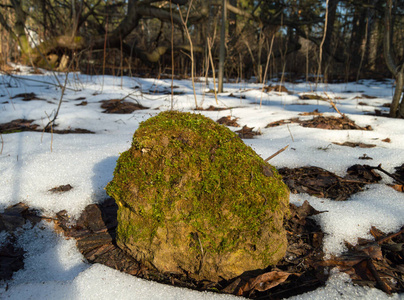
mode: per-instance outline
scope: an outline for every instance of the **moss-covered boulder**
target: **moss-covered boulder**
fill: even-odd
[[[117,244],[139,261],[162,272],[185,273],[197,279],[206,279],[215,281],[221,278],[228,279],[239,275],[245,271],[263,268],[276,263],[284,256],[287,244],[283,221],[288,211],[289,192],[275,168],[264,161],[234,133],[227,128],[199,114],[171,112],[164,112],[141,123],[134,135],[131,148],[122,154],[118,160],[113,179],[106,187],[107,193],[114,198],[119,207],[118,214]]]

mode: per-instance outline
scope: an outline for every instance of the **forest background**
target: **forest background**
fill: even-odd
[[[398,0],[329,0],[325,1],[313,0],[266,1],[242,0],[174,0],[167,1],[145,0],[0,0],[0,62],[2,72],[7,72],[7,62],[17,62],[36,67],[67,72],[79,70],[83,73],[102,75],[164,77],[219,77],[218,92],[222,89],[223,80],[236,81],[254,78],[258,83],[277,76],[281,81],[346,82],[365,78],[380,79],[393,77],[397,82],[390,109],[390,117],[404,117],[403,87],[404,83],[404,0]]]

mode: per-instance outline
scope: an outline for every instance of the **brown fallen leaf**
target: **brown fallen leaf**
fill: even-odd
[[[50,189],[49,191],[53,193],[57,193],[66,192],[72,189],[73,187],[69,184],[65,185],[63,185]]]
[[[391,139],[389,138],[385,138],[387,139],[383,139],[382,142],[390,143],[391,141]]]
[[[404,192],[404,185],[401,185],[398,184],[394,185],[390,185],[391,187],[397,191],[402,192]]]
[[[362,252],[364,253],[369,257],[376,260],[382,260],[383,258],[382,249],[381,251],[381,246],[379,245],[375,242],[362,246],[358,245],[357,244],[356,249],[358,252]]]
[[[237,123],[237,120],[240,118],[233,118],[230,116],[225,116],[217,120],[217,123],[228,126],[239,127],[241,126]]]
[[[246,283],[238,289],[237,295],[240,296],[253,291],[265,291],[270,289],[284,282],[291,275],[301,276],[296,273],[291,273],[280,271],[272,271],[260,275],[254,278],[252,278]]]
[[[239,137],[245,139],[251,139],[255,136],[257,135],[261,135],[261,132],[259,130],[255,131],[253,131],[254,127],[251,128],[245,125],[244,125],[242,129],[235,132],[238,133]]]
[[[378,240],[385,236],[385,233],[373,226],[372,226],[369,232],[375,239],[376,240]]]
[[[306,217],[315,215],[323,213],[328,211],[318,211],[312,207],[308,201],[306,199],[303,204],[299,207],[298,206],[296,210],[300,218],[306,218]]]

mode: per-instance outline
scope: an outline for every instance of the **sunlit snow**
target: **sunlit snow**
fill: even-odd
[[[101,202],[107,196],[103,188],[112,178],[118,155],[130,147],[132,135],[142,121],[172,107],[179,111],[200,113],[215,120],[228,115],[239,118],[238,123],[261,131],[262,135],[244,141],[265,159],[288,144],[288,149],[269,162],[277,167],[317,166],[343,176],[348,166],[365,163],[358,159],[363,153],[374,159],[366,164],[381,165],[389,172],[404,163],[404,120],[385,118],[366,114],[378,109],[384,111],[389,109],[381,105],[391,102],[395,82],[388,80],[382,82],[363,80],[357,83],[328,84],[284,83],[290,93],[261,93],[262,84],[244,83],[225,84],[224,93],[218,95],[218,106],[213,93],[206,92],[213,88],[212,81],[207,85],[202,77],[196,84],[198,106],[206,108],[211,105],[229,108],[222,111],[196,111],[191,80],[174,80],[174,86],[184,94],[172,96],[155,92],[170,89],[171,80],[103,76],[89,76],[71,73],[57,122],[58,130],[81,128],[92,131],[96,134],[55,134],[36,132],[21,132],[1,135],[0,176],[0,210],[21,201],[51,217],[60,210],[67,210],[70,216],[77,217],[88,204]],[[90,265],[78,251],[73,240],[68,240],[54,232],[52,224],[42,222],[33,228],[29,226],[22,228],[17,241],[26,251],[25,268],[15,273],[12,280],[0,284],[0,299],[241,299],[232,296],[182,289],[139,279],[98,264]],[[370,238],[368,231],[373,225],[385,232],[397,230],[404,225],[404,195],[385,185],[393,181],[383,174],[383,181],[368,187],[345,202],[339,202],[312,197],[304,194],[291,195],[290,202],[300,205],[307,199],[316,210],[329,212],[315,216],[326,235],[323,247],[327,254],[340,254],[344,249],[344,241],[355,243],[358,237]],[[0,75],[0,124],[17,119],[28,119],[43,127],[55,113],[61,94],[53,74],[29,75],[29,68],[19,67],[24,73],[12,77]],[[300,94],[310,92],[331,98],[339,110],[361,126],[372,125],[373,131],[347,130],[327,130],[302,127],[295,123],[265,129],[267,123],[297,117],[312,118],[298,113],[317,110],[331,116],[339,116],[327,101],[298,99]],[[325,286],[307,294],[301,295],[293,299],[403,299],[404,295],[395,295],[389,297],[379,290],[354,286],[345,274],[334,273]],[[150,109],[136,111],[131,114],[103,114],[100,101],[124,98],[128,101],[142,104]],[[351,148],[335,145],[346,141],[376,144],[375,149]],[[34,93],[43,100],[24,101],[12,97],[21,93]],[[73,185],[73,189],[65,193],[53,194],[48,189],[65,184]],[[377,97],[373,99],[357,99],[363,94]],[[0,233],[0,243],[8,238],[7,234]],[[88,102],[86,106],[76,106],[84,100]],[[59,74],[59,81],[64,82],[64,74]],[[381,140],[390,138],[390,144]]]

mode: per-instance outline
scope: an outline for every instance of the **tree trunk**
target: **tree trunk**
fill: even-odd
[[[376,69],[376,60],[378,56],[378,51],[380,32],[379,34],[380,29],[378,20],[374,17],[369,24],[370,28],[369,40],[368,47],[368,66],[371,71],[375,71]]]
[[[14,28],[9,28],[13,30],[14,36],[15,36],[20,47],[20,50],[23,58],[28,64],[31,54],[32,56],[32,50],[30,46],[28,38],[25,31],[25,26],[26,18],[27,16],[23,10],[21,5],[22,5],[20,0],[11,0],[11,3],[15,11],[15,19]]]
[[[404,118],[404,102],[403,98],[404,76],[404,61],[397,65],[396,61],[397,61],[393,54],[393,50],[391,48],[391,36],[393,31],[392,28],[391,16],[392,4],[392,0],[387,0],[387,3],[385,11],[385,20],[384,47],[384,53],[386,64],[389,69],[392,73],[396,80],[396,86],[392,101],[390,108],[390,116],[393,117]]]

